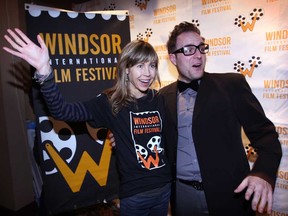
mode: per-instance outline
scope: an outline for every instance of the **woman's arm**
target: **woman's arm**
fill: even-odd
[[[40,90],[50,113],[55,119],[67,121],[88,121],[92,120],[92,116],[91,115],[87,110],[82,102],[76,102],[70,103],[66,101],[65,101],[63,96],[60,92],[54,80],[54,76],[52,72],[41,85],[41,86]]]
[[[42,93],[46,103],[51,115],[55,118],[60,120],[69,121],[87,121],[91,120],[91,114],[86,110],[84,104],[79,102],[71,103],[66,102],[58,89],[56,84],[54,81],[54,77],[52,69],[49,63],[49,59],[50,59],[48,50],[42,38],[38,34],[37,39],[40,46],[38,46],[34,43],[20,30],[16,28],[14,31],[8,29],[9,36],[5,35],[4,37],[7,41],[14,49],[6,47],[3,47],[4,50],[13,55],[21,58],[26,61],[37,70],[34,77],[40,85],[40,89]]]

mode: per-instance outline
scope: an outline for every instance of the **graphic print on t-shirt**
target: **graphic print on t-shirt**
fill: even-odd
[[[162,119],[158,111],[148,111],[144,112],[140,112],[138,113],[130,112],[130,120],[131,134],[138,163],[144,168],[151,170],[161,167],[165,165],[163,158],[164,150],[161,146]]]

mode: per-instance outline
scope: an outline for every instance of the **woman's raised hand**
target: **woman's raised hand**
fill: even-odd
[[[8,35],[4,35],[4,37],[8,42],[14,49],[11,49],[7,47],[3,47],[4,50],[13,55],[21,58],[26,61],[32,66],[40,73],[38,74],[46,75],[49,73],[50,69],[49,59],[50,59],[48,50],[42,38],[38,34],[37,39],[40,46],[41,47],[38,46],[34,43],[20,30],[16,28],[13,30],[9,29],[6,31],[10,34]]]

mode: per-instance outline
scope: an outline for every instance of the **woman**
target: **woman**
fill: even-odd
[[[71,103],[65,102],[54,81],[53,71],[49,63],[49,55],[48,50],[42,38],[38,35],[37,37],[40,47],[35,44],[19,29],[12,30],[8,29],[9,36],[5,35],[4,37],[14,49],[3,47],[4,50],[25,60],[36,69],[34,77],[40,85],[40,89],[52,116],[57,119],[67,121],[88,121],[92,127],[98,128],[103,127],[109,128],[113,133],[117,144],[116,153],[120,176],[120,198],[121,200],[120,211],[121,216],[128,215],[167,215],[170,195],[170,180],[171,182],[170,169],[163,148],[164,144],[161,138],[162,134],[162,126],[165,120],[164,109],[161,98],[156,91],[149,88],[156,79],[159,81],[158,67],[158,57],[154,49],[149,43],[142,41],[132,41],[124,47],[118,61],[117,70],[117,81],[115,86],[92,99],[86,102],[79,102]]]

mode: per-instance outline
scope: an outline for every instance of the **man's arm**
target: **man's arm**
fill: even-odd
[[[240,121],[246,134],[250,141],[252,146],[257,152],[257,158],[253,165],[251,172],[241,183],[235,190],[235,194],[242,191],[246,188],[245,198],[248,200],[252,197],[252,209],[261,213],[266,210],[270,214],[272,207],[272,196],[278,169],[282,155],[281,145],[278,139],[278,133],[276,132],[274,124],[267,118],[260,103],[252,92],[244,76],[240,76],[239,90],[235,99],[235,107]]]

